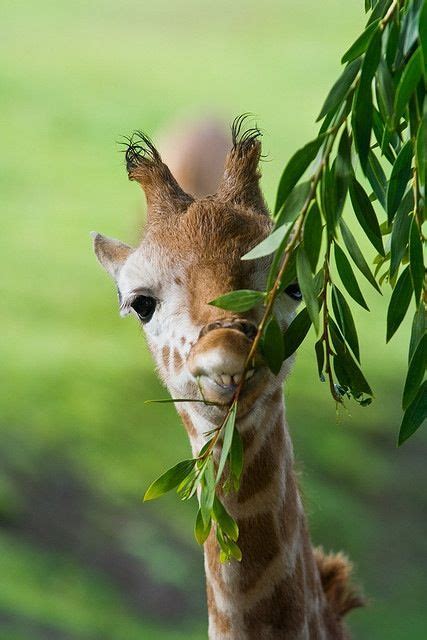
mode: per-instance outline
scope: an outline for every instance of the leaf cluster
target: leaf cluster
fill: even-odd
[[[227,562],[233,559],[240,561],[242,557],[241,551],[237,543],[239,534],[237,523],[227,511],[220,496],[238,490],[243,467],[243,448],[241,439],[236,426],[237,402],[233,402],[227,411],[221,426],[213,432],[206,434],[206,441],[196,458],[181,461],[163,474],[149,486],[144,496],[144,501],[155,499],[174,489],[181,500],[186,501],[196,496],[199,504],[194,529],[195,538],[200,545],[204,544],[213,528],[219,545],[221,562]],[[215,446],[221,443],[221,447]]]
[[[359,337],[352,310],[355,303],[369,311],[362,285],[365,281],[379,293],[387,284],[392,290],[386,321],[386,342],[392,339],[412,306],[413,322],[402,404],[404,412],[399,433],[399,445],[413,434],[427,416],[424,379],[426,359],[425,343],[426,291],[424,256],[425,189],[427,168],[427,0],[367,0],[364,7],[370,13],[366,28],[342,56],[344,69],[326,97],[318,118],[321,123],[318,136],[295,152],[284,169],[279,183],[274,211],[274,229],[270,235],[242,258],[248,260],[271,255],[272,261],[265,291],[233,291],[212,303],[236,311],[246,310],[262,302],[266,311],[259,327],[261,349],[272,371],[278,373],[284,360],[292,355],[302,342],[312,326],[317,336],[315,354],[320,380],[328,381],[331,394],[337,403],[351,397],[364,407],[371,403],[373,392],[362,370]],[[283,334],[276,316],[278,299],[288,285],[297,280],[305,305]],[[354,220],[376,253],[371,261],[350,230]]]

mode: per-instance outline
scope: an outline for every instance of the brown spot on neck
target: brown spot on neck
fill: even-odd
[[[240,589],[245,592],[253,588],[268,566],[276,557],[280,551],[280,547],[275,519],[272,513],[266,512],[250,518],[246,518],[238,520],[239,532],[239,545],[242,551],[242,560],[240,568]]]
[[[223,613],[218,610],[216,603],[213,589],[209,583],[207,585],[207,600],[210,618],[212,622],[216,632],[222,635],[229,633],[231,629],[231,625],[229,617]]]
[[[173,353],[173,359],[174,369],[175,373],[179,373],[182,368],[183,364],[183,360],[180,353],[179,352],[176,348],[174,348]]]
[[[163,365],[166,371],[168,371],[169,367],[170,357],[170,350],[169,346],[165,345],[162,348],[162,359]]]
[[[197,432],[188,414],[185,410],[180,409],[179,412],[180,415],[186,430],[190,439],[195,439],[197,436]]]
[[[296,563],[293,573],[288,576],[282,578],[274,588],[271,594],[257,603],[244,617],[244,621],[248,639],[259,639],[263,637],[264,630],[268,629],[270,633],[274,632],[279,640],[294,640],[302,629],[306,616],[306,606],[304,590],[304,575],[302,562],[300,556]]]
[[[272,481],[274,476],[277,472],[280,465],[280,457],[286,455],[283,450],[284,434],[283,419],[281,415],[266,440],[252,462],[244,471],[241,482],[241,486],[238,495],[238,502],[243,503],[259,492],[264,491]]]

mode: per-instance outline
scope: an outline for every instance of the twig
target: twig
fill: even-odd
[[[381,21],[380,26],[381,30],[384,30],[385,27],[391,19],[394,13],[394,12],[399,5],[399,0],[393,0],[393,1],[384,17]]]

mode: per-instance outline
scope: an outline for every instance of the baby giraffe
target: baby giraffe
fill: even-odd
[[[194,454],[205,444],[205,434],[220,425],[224,410],[217,406],[231,400],[241,377],[263,310],[257,307],[243,314],[226,312],[207,303],[234,289],[264,290],[270,259],[244,261],[240,258],[270,233],[271,223],[259,184],[260,134],[256,128],[242,132],[242,117],[232,127],[232,146],[226,160],[223,176],[215,194],[197,199],[183,191],[149,139],[139,132],[130,139],[126,154],[128,176],[142,186],[147,200],[147,220],[141,244],[135,249],[117,240],[93,233],[96,256],[117,283],[121,315],[132,314],[142,323],[159,372],[173,398],[200,399],[200,394],[217,405],[187,402],[176,405],[188,434]],[[343,555],[326,555],[312,548],[294,469],[293,449],[286,423],[282,386],[291,364],[285,360],[279,375],[274,375],[259,357],[254,368],[248,371],[240,398],[236,425],[244,445],[244,467],[239,491],[220,498],[238,524],[242,561],[221,564],[213,531],[204,546],[210,640],[345,640],[348,636],[341,617],[362,602],[349,584],[351,566]],[[276,314],[284,330],[294,316],[299,292],[293,284],[276,304]]]

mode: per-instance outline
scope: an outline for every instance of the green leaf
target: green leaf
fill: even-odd
[[[207,459],[205,464],[202,485],[201,483],[200,502],[200,508],[203,521],[205,526],[207,527],[211,519],[214,499],[215,495],[215,486],[214,463],[211,454]]]
[[[367,50],[363,61],[360,80],[354,98],[352,118],[352,127],[356,148],[362,169],[365,173],[370,146],[370,142],[373,116],[372,91],[372,80],[379,63],[381,52],[381,32],[377,31],[374,35]]]
[[[316,274],[315,273],[314,280],[314,288],[317,296],[319,297],[323,289],[324,282],[325,276],[324,267],[322,264],[322,266]],[[319,303],[320,305],[320,301],[319,299]]]
[[[337,221],[337,194],[335,176],[335,164],[330,168],[327,164],[324,168],[320,184],[320,196],[322,209],[326,222],[328,236],[333,237],[335,233],[335,228]]]
[[[239,486],[240,478],[243,470],[244,458],[243,445],[241,437],[239,432],[237,428],[234,428],[231,446],[230,451],[230,470],[234,480],[234,487],[237,492]]]
[[[368,196],[361,185],[354,176],[350,184],[350,195],[353,208],[360,225],[375,248],[381,255],[385,256],[382,240],[381,230],[374,210]]]
[[[413,190],[409,190],[401,201],[393,221],[390,248],[390,278],[393,279],[405,254],[409,238],[409,231],[412,218],[412,214],[414,206]]]
[[[404,24],[402,29],[403,41],[402,51],[404,59],[407,56],[415,43],[418,37],[419,32],[418,25],[421,6],[424,2],[424,0],[413,0],[408,7],[408,11],[405,17]]]
[[[309,180],[295,186],[278,212],[276,220],[276,228],[286,223],[293,223],[300,213],[309,196],[311,185],[311,181]]]
[[[344,339],[338,327],[333,319],[331,315],[329,315],[328,320],[328,328],[329,332],[332,342],[333,347],[337,354],[343,354],[348,350],[345,344]]]
[[[212,436],[212,437],[208,439],[200,450],[198,456],[199,459],[203,457],[207,451],[211,446],[213,439],[214,441],[214,436]],[[208,436],[212,433],[216,433],[216,428],[210,432],[208,432],[204,435]]]
[[[361,394],[365,393],[372,396],[372,391],[366,379],[358,366],[351,356],[349,351],[346,350],[345,352],[337,354],[334,358],[334,368],[341,383],[349,387],[353,395],[357,397]],[[339,371],[344,373],[344,380],[342,374],[343,373],[338,374]]]
[[[345,360],[343,355],[337,353],[332,358],[334,369],[335,375],[340,386],[345,390],[350,389],[352,384],[350,375],[347,372],[345,365]],[[339,394],[344,395],[340,389]]]
[[[195,523],[194,532],[195,537],[198,544],[203,545],[207,539],[209,535],[211,528],[212,521],[210,517],[206,526],[202,516],[201,510],[199,507],[197,514]]]
[[[304,244],[311,268],[312,272],[314,272],[316,268],[319,256],[322,238],[323,229],[321,215],[317,202],[313,202],[313,203],[309,210],[305,220],[303,234]]]
[[[411,331],[411,335],[408,356],[408,363],[410,362],[417,348],[420,341],[425,334],[427,326],[427,313],[423,305],[421,304],[414,314]]]
[[[230,410],[227,418],[223,427],[223,440],[220,458],[217,473],[216,480],[217,484],[220,481],[225,465],[231,446],[235,424],[237,409],[237,404],[238,403],[234,402]]]
[[[386,209],[386,201],[387,179],[381,165],[376,156],[372,151],[369,151],[367,167],[366,168],[366,175],[378,201],[379,201],[383,208]]]
[[[280,179],[274,212],[276,214],[279,210],[300,178],[316,156],[324,139],[324,136],[320,136],[307,144],[296,152],[291,158],[286,166]]]
[[[382,236],[386,236],[391,234],[392,230],[392,226],[390,225],[389,224],[387,220],[386,220],[382,222],[380,226]]]
[[[425,187],[427,180],[427,100],[425,100],[424,112],[422,121],[420,123],[416,140],[416,164],[419,183],[423,194],[425,195]]]
[[[424,75],[427,76],[425,66],[427,63],[427,5],[424,1],[423,3],[420,14],[418,27],[420,44],[423,51],[424,67]]]
[[[360,362],[360,355],[358,338],[356,329],[349,305],[342,294],[336,286],[332,284],[332,305],[337,323],[345,339],[359,362]]]
[[[389,68],[392,69],[394,64],[394,60],[396,56],[397,47],[399,38],[400,26],[396,21],[392,21],[386,28],[384,33],[385,33],[386,42],[385,53],[385,59]]]
[[[412,144],[411,140],[408,140],[401,149],[397,157],[393,166],[388,185],[387,196],[387,211],[389,223],[392,221],[401,201],[411,174],[412,152]]]
[[[264,331],[262,345],[263,356],[265,357],[269,367],[274,374],[278,374],[282,365],[284,357],[284,347],[282,331],[274,315],[272,316],[269,321]]]
[[[283,225],[277,228],[268,236],[247,253],[242,256],[241,260],[251,260],[269,255],[277,250],[281,245],[286,243],[287,239],[292,228],[292,224],[287,225]]]
[[[395,159],[401,147],[401,143],[400,139],[396,133],[391,131],[385,125],[383,132],[383,137],[380,144],[381,152],[389,161],[391,165],[394,165]]]
[[[319,305],[313,279],[309,260],[306,252],[303,246],[299,245],[297,252],[297,257],[296,261],[297,269],[297,275],[298,281],[309,315],[317,333],[319,326]]]
[[[393,124],[396,128],[400,119],[408,103],[411,96],[415,91],[423,73],[422,54],[421,48],[418,48],[417,50],[406,65],[401,76],[396,92],[394,104],[394,117]]]
[[[359,71],[361,64],[361,59],[357,59],[348,64],[341,75],[332,87],[323,105],[320,113],[317,119],[317,121],[321,120],[325,115],[333,110],[346,98]]]
[[[387,122],[390,116],[392,115],[394,102],[395,90],[392,77],[388,66],[384,59],[382,59],[379,64],[376,74],[376,89],[377,101],[384,121]]]
[[[306,307],[296,315],[296,316],[290,324],[283,336],[284,348],[284,359],[288,358],[293,354],[303,341],[309,330],[311,325],[311,320]]]
[[[265,296],[264,292],[249,290],[236,290],[223,295],[209,302],[209,304],[220,308],[237,312],[241,312],[249,310],[264,300]]]
[[[366,261],[353,236],[342,218],[340,222],[340,227],[343,239],[347,249],[352,259],[358,268],[365,277],[378,292],[382,293]]]
[[[232,557],[239,562],[241,562],[242,558],[242,553],[239,547],[234,541],[228,539],[228,543],[230,551],[231,557]]]
[[[391,134],[388,130],[384,125],[382,117],[374,107],[373,112],[373,130],[382,154],[388,161],[393,166],[395,159],[395,155],[392,147],[390,141],[397,134]]]
[[[319,377],[322,381],[324,380],[323,373],[323,369],[325,361],[325,352],[323,339],[322,338],[315,343],[315,351],[318,371]]]
[[[404,388],[402,404],[403,409],[405,409],[414,401],[418,389],[421,384],[425,374],[426,368],[426,355],[427,337],[425,334],[418,345],[410,362]]]
[[[405,316],[411,299],[412,289],[409,265],[402,273],[399,278],[393,291],[390,301],[387,314],[387,335],[386,340],[389,341],[399,327]]]
[[[348,259],[344,252],[336,242],[334,245],[334,253],[337,269],[342,282],[350,296],[362,307],[369,311],[369,309],[361,291],[358,283]]]
[[[344,127],[338,147],[337,155],[334,168],[334,176],[336,187],[336,206],[335,221],[337,221],[341,216],[343,210],[350,181],[353,174],[353,170],[351,158],[351,144],[348,133],[347,128]]]
[[[418,21],[420,5],[424,0],[412,0],[409,2],[405,2],[404,5],[406,5],[401,13],[401,17],[398,42],[395,55],[393,62],[393,69],[398,71],[402,68],[404,69],[408,61],[408,55],[415,44],[418,36]]]
[[[215,496],[213,507],[213,515],[215,520],[219,525],[223,532],[232,540],[236,542],[239,536],[239,531],[238,526],[236,522],[229,514],[226,510],[221,501]]]
[[[410,436],[412,436],[427,417],[427,381],[424,382],[419,389],[417,394],[414,400],[406,410],[404,415],[400,429],[398,443],[399,446],[403,444]]]
[[[144,495],[144,501],[152,500],[157,498],[178,486],[190,473],[194,467],[196,462],[193,458],[188,460],[185,460],[179,463],[167,471],[151,484]]]
[[[243,560],[242,559],[242,554],[240,549],[236,543],[231,539],[222,531],[221,527],[217,526],[217,539],[221,550],[220,557],[220,562],[226,562],[233,558],[239,561]]]
[[[365,393],[372,396],[372,391],[366,379],[345,345],[344,340],[339,329],[335,323],[332,317],[329,317],[329,331],[336,354],[334,358],[334,367],[338,380],[344,387],[348,387],[354,397],[358,398],[361,394]]]
[[[376,30],[377,30],[380,20],[378,19],[371,23],[344,54],[341,61],[343,63],[350,62],[364,53],[367,49]]]
[[[410,270],[412,283],[416,305],[419,305],[423,289],[425,270],[423,256],[423,247],[419,229],[415,218],[413,218],[410,230],[409,243],[409,248]]]
[[[182,501],[188,500],[189,498],[193,496],[196,491],[199,484],[199,476],[197,470],[197,463],[196,465],[189,474],[189,475],[185,477],[176,489],[176,493]]]

